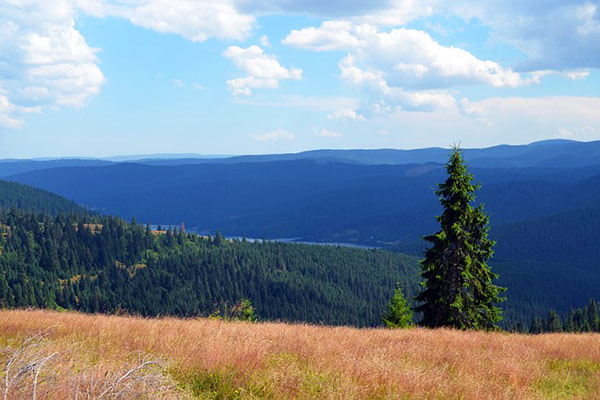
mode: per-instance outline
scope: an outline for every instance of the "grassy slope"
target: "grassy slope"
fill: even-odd
[[[600,398],[600,334],[559,334],[532,336],[497,333],[486,333],[415,329],[400,331],[267,323],[256,324],[208,320],[148,319],[40,311],[1,311],[0,316],[0,343],[2,350],[15,349],[23,339],[47,331],[47,336],[25,350],[9,372],[10,382],[20,366],[58,352],[42,367],[37,392],[38,398],[74,398],[76,393],[83,399],[86,392],[95,399],[106,390],[113,398],[167,398],[462,398],[466,399],[593,398]],[[31,398],[32,374],[24,374],[18,385],[13,385],[9,392]],[[162,360],[160,364],[134,369],[144,360]],[[1,362],[4,368],[9,352],[3,350]]]

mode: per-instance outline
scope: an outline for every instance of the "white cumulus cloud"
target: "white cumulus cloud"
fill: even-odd
[[[202,42],[211,37],[240,40],[249,37],[255,22],[255,16],[240,13],[230,0],[215,1],[211,0],[132,0],[122,1],[107,1],[103,11],[109,15],[126,18],[134,24],[143,27],[155,30],[162,33],[172,33],[180,35],[192,41]]]
[[[426,111],[456,107],[456,101],[449,89],[455,86],[481,84],[496,87],[516,87],[532,83],[533,77],[524,77],[494,61],[482,60],[465,50],[457,47],[441,45],[425,32],[420,30],[399,28],[386,31],[370,24],[357,24],[347,21],[325,21],[318,27],[309,27],[293,31],[283,40],[284,44],[314,51],[326,51],[337,50],[346,51],[347,55],[339,62],[340,76],[344,81],[365,91],[370,98],[361,108],[360,114],[367,116],[385,115],[401,110]],[[345,115],[341,111],[334,117],[341,117]],[[345,112],[351,119],[352,114]]]
[[[363,15],[356,16],[352,19],[358,23],[367,23],[382,26],[400,26],[422,17],[428,16],[434,13],[434,7],[436,2],[432,0],[389,0],[386,8],[377,9]]]
[[[373,25],[364,24],[360,25],[339,21],[326,21],[319,28],[309,27],[293,31],[283,40],[284,44],[317,51],[330,50],[344,50],[356,55],[361,62],[383,71],[394,86],[422,88],[437,88],[465,84],[482,83],[497,87],[515,87],[527,83],[519,74],[493,61],[479,59],[464,49],[451,46],[443,46],[434,40],[424,31],[402,28],[383,31]]]
[[[262,47],[266,47],[270,46],[270,44],[269,37],[266,35],[262,35],[259,39],[260,43]]]
[[[486,117],[487,111],[482,107],[477,106],[472,103],[466,98],[462,98],[458,103],[458,108],[461,114],[465,116],[471,117],[473,118],[482,124],[488,126],[488,127],[493,125],[491,121]]]
[[[98,66],[97,49],[89,47],[80,32],[75,29],[76,10],[70,2],[65,0],[58,0],[53,3],[29,0],[0,3],[0,81],[0,125],[13,128],[21,126],[23,116],[29,113],[57,107],[81,107],[92,97],[98,93],[106,79]]]
[[[458,2],[446,0],[439,0],[438,9],[442,12],[454,14],[466,20],[477,19],[490,28],[493,40],[509,42],[527,54],[528,59],[516,66],[521,70],[528,71],[545,70],[566,71],[600,67],[600,5],[597,0],[555,0],[541,1],[501,0],[478,1],[470,0]]]
[[[565,97],[550,96],[537,98],[509,97],[495,97],[467,104],[470,109],[486,119],[493,130],[506,135],[506,142],[518,142],[517,138],[522,137],[522,132],[536,132],[532,140],[541,140],[555,133],[556,137],[573,138],[580,140],[595,140],[600,130],[600,98],[594,97]]]
[[[282,140],[286,140],[290,141],[294,139],[294,135],[291,133],[283,129],[279,129],[252,136],[253,139],[259,141],[267,141]]]
[[[356,109],[345,108],[336,111],[328,115],[327,116],[328,119],[336,119],[357,120],[364,120],[365,118],[361,114],[357,113]]]
[[[341,137],[341,133],[329,130],[325,128],[320,128],[322,129],[316,129],[316,132],[317,136],[333,138],[337,138]]]
[[[226,81],[228,88],[235,96],[242,95],[247,96],[251,94],[251,89],[278,89],[279,81],[288,79],[297,80],[302,78],[302,70],[293,67],[289,69],[282,67],[275,56],[265,54],[263,50],[258,46],[253,45],[247,48],[243,48],[236,46],[230,46],[227,50],[223,52],[223,56],[231,60],[237,68],[244,72],[247,76]]]
[[[355,32],[353,24],[349,21],[324,21],[320,27],[306,27],[299,30],[293,30],[281,41],[285,44],[304,49],[318,51],[345,50],[356,48],[363,48],[369,46],[365,40],[361,40]]]
[[[160,32],[178,34],[189,40],[201,42],[211,37],[239,40],[249,37],[255,23],[255,16],[240,13],[230,0],[216,2],[210,0],[10,0],[0,2],[0,125],[11,128],[20,127],[26,114],[61,107],[80,107],[98,93],[105,82],[105,78],[99,66],[98,49],[90,47],[75,25],[78,15],[125,18],[134,24]]]
[[[431,111],[456,107],[456,101],[448,90],[409,90],[396,86],[390,86],[385,78],[385,72],[374,69],[365,70],[357,66],[354,56],[348,55],[341,60],[339,64],[342,79],[349,84],[363,89],[372,100],[362,106],[361,114],[368,117],[385,116],[401,110],[410,111]]]
[[[459,1],[447,0],[404,0],[346,1],[335,0],[324,2],[308,2],[297,0],[275,2],[264,0],[235,0],[239,6],[251,12],[268,13],[309,14],[335,21],[349,21],[356,25],[369,24],[381,27],[400,27],[419,18],[438,16],[445,18],[456,16],[467,22],[474,20],[489,28],[491,40],[508,42],[520,49],[527,55],[528,59],[515,66],[515,70],[530,72],[540,70],[566,71],[600,67],[600,3],[596,0],[556,0],[534,1],[512,0],[463,0]],[[339,30],[330,30],[329,35],[341,37],[346,33]],[[313,33],[316,28],[306,28],[305,35]],[[432,22],[426,21],[426,26],[432,26]],[[321,50],[327,47],[322,43]],[[327,46],[334,46],[331,42]]]

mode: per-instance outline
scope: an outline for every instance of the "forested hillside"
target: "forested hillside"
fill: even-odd
[[[564,264],[594,272],[600,272],[600,229],[598,229],[600,222],[600,203],[599,199],[577,208],[553,214],[549,216],[540,217],[505,225],[499,225],[494,231],[494,237],[498,242],[497,251],[502,257],[548,263]]]
[[[12,180],[49,190],[104,213],[162,224],[179,224],[183,219],[188,227],[213,233],[218,229],[231,236],[246,234],[251,237],[282,238],[298,237],[312,241],[349,242],[385,245],[391,243],[404,245],[419,242],[421,236],[436,228],[433,216],[439,212],[439,206],[431,190],[445,176],[440,164],[412,165],[362,165],[301,160],[294,161],[242,164],[216,164],[161,167],[131,164],[123,164],[106,167],[77,167],[42,170],[14,176]],[[503,169],[472,169],[476,179],[483,186],[477,198],[484,202],[491,217],[492,229],[515,222],[531,220],[586,206],[600,198],[600,167],[564,169],[538,168]]]
[[[398,281],[404,289],[409,300],[416,294],[419,278],[418,258],[388,251],[261,241],[226,240],[221,235],[211,238],[173,231],[154,232],[146,226],[129,224],[118,218],[74,215],[53,217],[12,210],[0,212],[0,305],[7,307],[30,306],[73,309],[90,312],[126,312],[144,315],[173,315],[184,316],[205,315],[246,298],[251,300],[260,318],[362,326],[377,326]],[[508,287],[507,302],[502,305],[504,316],[503,327],[509,328],[518,322],[529,324],[533,317],[546,315],[551,308],[564,315],[573,307],[581,307],[591,298],[596,298],[600,280],[598,272],[571,268],[561,264],[494,259],[491,265],[500,275],[499,284]]]
[[[30,306],[73,309],[91,312],[125,312],[144,315],[172,315],[185,316],[208,315],[226,303],[230,305],[244,298],[250,299],[260,318],[362,326],[380,325],[382,314],[398,281],[409,297],[414,296],[418,280],[418,266],[415,258],[387,251],[311,245],[238,241],[229,241],[218,235],[212,239],[176,231],[154,232],[147,226],[126,223],[119,218],[107,217],[46,216],[12,210],[0,212],[1,245],[0,268],[0,305],[7,307]]]
[[[308,241],[349,242],[387,247],[422,258],[424,246],[420,236],[435,232],[437,225],[434,217],[440,210],[432,188],[445,177],[440,164],[412,165],[363,165],[313,160],[300,160],[268,163],[167,166],[125,164],[103,167],[59,168],[32,172],[11,178],[65,195],[102,212],[159,224],[179,224],[184,220],[186,227],[212,233],[221,229],[226,235],[265,238],[299,238]],[[515,321],[529,321],[536,315],[546,315],[551,308],[564,315],[572,307],[583,307],[590,298],[597,298],[600,285],[600,269],[598,248],[600,183],[600,167],[542,168],[472,169],[476,180],[483,185],[477,196],[491,217],[490,237],[498,242],[491,264],[500,275],[499,284],[508,288],[504,326],[509,328]]]
[[[54,215],[61,213],[85,213],[89,212],[75,203],[55,194],[29,186],[6,181],[0,180],[0,209],[6,209],[15,208]]]
[[[390,242],[413,243],[436,225],[431,217],[440,210],[431,188],[444,177],[440,164],[390,166],[384,165],[369,166],[303,160],[272,163],[191,165],[172,167],[153,167],[144,165],[124,164],[107,167],[58,168],[31,172],[10,178],[16,181],[49,190],[102,212],[164,224],[178,224],[184,219],[186,226],[214,232],[219,229],[229,234],[271,238],[300,237],[310,240],[366,242]],[[578,206],[600,195],[600,181],[591,179],[600,173],[599,168],[589,168],[560,170],[532,168],[526,169],[472,169],[477,181],[484,185],[477,198],[485,203],[494,226],[548,215]]]

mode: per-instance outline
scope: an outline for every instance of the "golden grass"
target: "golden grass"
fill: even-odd
[[[416,329],[396,330],[314,326],[298,324],[227,322],[207,319],[189,320],[171,318],[151,319],[42,311],[0,311],[0,348],[15,348],[23,339],[41,332],[49,332],[42,347],[44,354],[59,353],[64,357],[48,368],[48,376],[37,398],[74,398],[75,387],[86,388],[94,378],[98,386],[107,372],[114,380],[140,363],[138,358],[161,360],[160,368],[139,377],[137,386],[125,397],[154,398],[222,398],[423,399],[600,399],[600,334],[551,334],[531,336],[515,334]],[[87,398],[98,398],[97,390]],[[25,389],[29,399],[31,390]]]

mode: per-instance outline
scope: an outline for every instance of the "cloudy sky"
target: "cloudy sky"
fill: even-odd
[[[160,153],[247,154],[299,151],[320,148],[409,148],[450,145],[459,142],[465,147],[480,147],[504,143],[519,144],[545,139],[562,138],[588,141],[600,139],[600,2],[575,0],[491,0],[483,1],[417,0],[279,0],[0,0],[0,157],[83,156]]]

